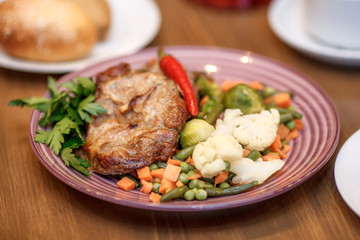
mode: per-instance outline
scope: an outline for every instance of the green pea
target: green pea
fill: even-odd
[[[218,186],[223,189],[228,188],[231,186],[230,184],[226,182],[223,182]]]
[[[212,186],[214,185],[209,182],[205,182],[204,187],[205,188],[210,187],[214,187]]]
[[[295,128],[296,124],[297,123],[293,120],[291,120],[287,122],[286,121],[285,125],[289,130],[293,130]]]
[[[196,174],[196,172],[192,170],[188,172],[187,175],[189,177],[194,176],[192,175]]]
[[[206,200],[207,198],[207,192],[203,189],[198,189],[195,195],[196,199],[202,201],[202,200]]]
[[[226,161],[224,161],[226,168],[222,171],[224,172],[228,172],[230,168],[231,167],[230,162]]]
[[[188,173],[190,170],[190,165],[189,164],[185,162],[181,162],[180,166],[181,168],[181,172],[184,173]]]
[[[190,201],[192,201],[195,197],[195,193],[194,191],[190,189],[191,190],[187,190],[184,195],[185,200]]]
[[[159,168],[158,167],[157,165],[153,163],[154,164],[152,164],[149,166],[150,170],[151,171]]]
[[[160,183],[155,183],[157,182],[153,183],[152,191],[158,193],[159,191]]]
[[[185,186],[187,184],[189,180],[188,179],[188,175],[185,173],[180,173],[178,180],[180,180]]]
[[[190,189],[197,188],[199,183],[199,180],[198,179],[194,179],[190,181],[189,186]]]

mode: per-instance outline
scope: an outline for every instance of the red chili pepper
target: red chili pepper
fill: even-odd
[[[196,116],[199,112],[197,101],[191,84],[189,79],[185,71],[181,65],[173,56],[166,54],[159,49],[160,67],[165,75],[172,79],[178,84],[184,95],[188,112],[193,116]]]

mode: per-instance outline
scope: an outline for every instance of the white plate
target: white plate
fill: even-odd
[[[303,10],[304,12],[303,0],[273,0],[270,5],[268,11],[268,20],[271,28],[278,37],[287,44],[297,50],[309,56],[322,61],[349,66],[360,66],[360,50],[353,50],[337,48],[325,45],[311,38],[306,32],[303,25]]]
[[[334,172],[335,180],[338,189],[342,197],[348,206],[360,217],[360,192],[359,188],[360,184],[360,160],[359,156],[360,138],[360,129],[349,138],[341,148],[336,159]]]
[[[85,58],[73,61],[58,63],[52,63],[34,62],[13,58],[0,51],[0,66],[5,68],[30,72],[53,73],[64,73],[80,69],[108,58],[130,54],[135,52],[146,46],[156,35],[159,30],[161,22],[161,15],[157,5],[153,0],[107,0],[111,10],[111,15],[112,21],[107,40],[96,44],[91,54]]]

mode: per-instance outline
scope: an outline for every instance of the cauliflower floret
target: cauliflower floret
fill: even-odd
[[[216,135],[217,134],[225,134],[232,135],[234,127],[235,127],[234,120],[240,118],[243,114],[240,109],[226,109],[224,113],[224,117],[222,121],[222,119],[217,119],[216,124],[216,128],[214,132],[213,130],[212,136]]]
[[[245,183],[253,181],[258,181],[258,185],[262,183],[273,174],[284,166],[285,162],[278,159],[270,161],[264,161],[260,158],[256,161],[247,158],[243,158],[240,160],[234,161],[231,165],[230,170],[237,175],[231,180],[235,183]]]
[[[238,109],[227,109],[224,116],[224,120],[218,120],[216,124],[216,130],[211,134],[214,135],[221,133],[226,134],[231,134],[237,139],[240,144],[244,145],[248,149],[261,151],[272,144],[274,142],[280,119],[280,115],[277,109],[263,110],[261,113],[255,114],[242,115],[241,111]]]
[[[241,144],[245,146],[249,149],[254,149],[259,151],[263,150],[274,142],[277,132],[280,116],[278,110],[274,109],[270,109],[270,111],[264,110],[258,114],[251,114],[242,116],[235,121],[237,125],[235,127],[233,131],[233,135],[239,142]]]
[[[210,137],[204,142],[198,143],[194,150],[193,155],[193,160],[196,168],[200,171],[202,176],[208,178],[215,176],[220,173],[226,168],[225,161],[229,161],[231,164],[237,160],[241,159],[243,151],[242,147],[233,136],[224,134],[217,134],[216,136]]]

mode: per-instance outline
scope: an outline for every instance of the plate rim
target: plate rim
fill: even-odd
[[[341,167],[338,165],[342,164],[350,162],[350,161],[343,159],[347,159],[342,155],[345,155],[344,150],[349,147],[354,140],[355,138],[359,140],[360,143],[360,129],[358,129],[350,135],[350,136],[344,143],[341,147],[337,155],[334,166],[334,178],[336,186],[340,195],[348,207],[359,217],[360,217],[360,207],[354,207],[352,203],[354,201],[350,201],[351,196],[350,198],[347,190],[346,192],[343,187],[340,183],[341,173],[339,169]]]
[[[91,58],[88,56],[78,59],[69,61],[57,62],[48,62],[34,61],[12,57],[0,49],[0,67],[6,69],[19,71],[32,73],[55,74],[60,74],[67,73],[83,69],[85,67],[90,66],[109,58],[104,55],[99,55]],[[133,54],[139,50],[146,46],[155,38],[158,33],[160,29],[162,20],[162,16],[158,5],[154,0],[135,0],[148,4],[152,17],[151,21],[152,23],[150,28],[152,28],[152,32],[142,38],[137,38],[143,40],[130,48],[130,50],[121,50],[123,51],[116,54],[124,56],[126,55]],[[107,0],[110,7],[117,2],[115,0]],[[131,4],[135,6],[140,5],[136,2],[126,1],[126,4]],[[103,42],[99,42],[96,44],[106,44],[107,39]],[[95,44],[93,51],[96,47]],[[3,0],[0,0],[0,4]]]
[[[290,6],[296,4],[300,6],[302,0],[279,0],[271,2],[268,9],[267,16],[268,22],[270,27],[275,34],[280,39],[285,43],[296,50],[305,54],[315,59],[334,64],[339,65],[354,67],[360,66],[360,50],[352,49],[344,49],[336,48],[326,45],[320,43],[314,40],[309,37],[308,41],[320,47],[320,49],[316,49],[312,46],[310,46],[302,41],[292,37],[282,28],[283,24],[283,21],[280,21],[281,11]],[[304,36],[309,36],[302,31],[296,23],[292,23],[293,29],[299,33]],[[292,19],[288,22],[295,22],[295,15],[293,12]],[[323,50],[325,49],[329,51]]]
[[[131,202],[124,200],[111,198],[107,196],[98,195],[89,190],[84,187],[75,185],[66,179],[60,174],[52,169],[40,156],[38,149],[40,144],[33,141],[33,136],[31,130],[31,126],[35,124],[37,127],[37,119],[34,117],[40,113],[36,110],[34,110],[31,117],[29,132],[29,138],[32,147],[42,165],[57,178],[69,186],[90,196],[112,203],[134,208],[150,210],[174,212],[186,212],[207,211],[225,209],[246,206],[269,199],[287,192],[307,181],[311,177],[323,167],[329,160],[335,151],[338,144],[340,132],[340,123],[339,116],[331,99],[325,91],[313,80],[304,74],[285,64],[276,60],[253,52],[242,50],[229,48],[209,46],[180,45],[178,46],[165,46],[166,51],[170,53],[173,51],[178,51],[186,49],[189,51],[195,49],[206,51],[217,51],[226,52],[239,55],[247,54],[277,65],[299,76],[304,80],[311,84],[328,101],[334,115],[336,121],[335,126],[336,126],[335,137],[329,149],[320,162],[305,175],[290,186],[284,187],[274,192],[270,192],[244,204],[236,204],[236,202],[222,204],[220,203],[209,206],[196,206],[191,207],[187,206],[182,207],[162,204]],[[120,56],[103,61],[74,72],[65,75],[58,79],[58,83],[69,80],[79,75],[83,72],[86,72],[93,68],[109,64],[110,62],[117,61],[128,56]],[[132,55],[140,55],[149,52],[155,52],[159,47],[149,47],[151,48],[146,48]],[[48,91],[44,94],[48,96]],[[80,173],[79,176],[83,177]]]

